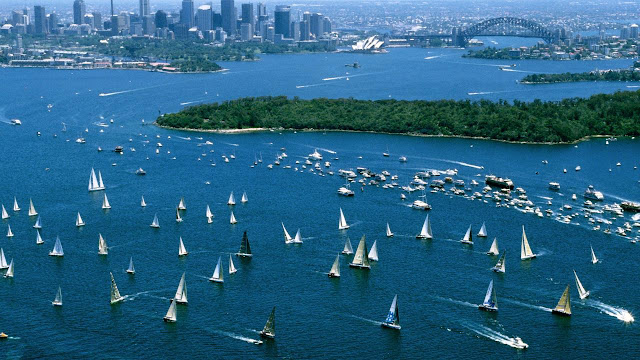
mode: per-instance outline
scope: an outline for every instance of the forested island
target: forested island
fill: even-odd
[[[576,73],[544,74],[530,74],[525,77],[519,82],[523,84],[542,84],[561,83],[574,82],[597,81],[620,81],[624,82],[635,81],[640,81],[640,70],[635,70],[640,68],[640,61],[636,61],[630,68],[626,69],[598,70],[588,72]]]
[[[165,127],[208,131],[242,129],[304,129],[358,131],[437,136],[465,136],[515,142],[542,143],[562,143],[573,142],[589,136],[603,135],[624,136],[640,136],[640,91],[593,95],[588,98],[571,98],[556,102],[536,100],[530,103],[515,100],[511,103],[503,100],[496,102],[485,100],[476,101],[460,100],[423,101],[335,99],[322,98],[307,100],[297,98],[273,97],[243,98],[231,101],[193,106],[176,113],[160,115],[155,124]]]

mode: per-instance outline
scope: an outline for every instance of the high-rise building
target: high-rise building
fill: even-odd
[[[620,34],[620,38],[623,39],[628,39],[629,37],[629,28],[626,26],[625,26],[621,29]]]
[[[318,13],[312,13],[310,19],[310,30],[311,34],[315,36],[317,38],[321,37],[324,32],[323,25],[324,27],[324,20],[323,22],[324,17],[322,14]]]
[[[638,38],[639,34],[639,26],[636,24],[632,24],[630,27],[630,33],[629,31],[630,38],[634,39]]]
[[[283,38],[291,38],[291,17],[290,15],[291,11],[289,6],[283,5],[277,5],[274,14],[274,29],[276,35],[281,34],[283,35]]]
[[[83,21],[83,23],[89,25],[91,29],[94,29],[95,27],[95,20],[92,14],[85,14]]]
[[[213,30],[212,22],[213,18],[211,5],[201,5],[197,10],[196,17],[196,21],[197,27],[200,31],[204,32],[206,31]]]
[[[103,28],[102,16],[100,12],[92,12],[94,19],[95,28],[98,30],[102,30]]]
[[[110,19],[111,25],[111,35],[113,35],[114,36],[119,34],[120,25],[119,22],[119,16],[117,15],[112,15]]]
[[[266,5],[263,3],[258,3],[257,8],[257,16],[259,17],[263,17],[268,18],[268,15],[266,9]]]
[[[150,11],[149,0],[139,0],[140,13],[139,14],[141,18],[144,18],[144,16],[150,15]]]
[[[326,33],[331,33],[332,31],[332,25],[331,21],[328,17],[324,17],[323,20],[323,32]]]
[[[73,6],[73,14],[74,24],[83,24],[84,18],[86,11],[86,7],[84,1],[85,0],[75,0]]]
[[[252,25],[249,23],[241,23],[240,32],[242,42],[243,41],[249,41],[253,38]]]
[[[235,36],[236,32],[237,20],[237,10],[235,9],[234,0],[221,0],[221,5],[222,27],[225,32],[226,32],[228,36]]]
[[[44,34],[48,32],[48,30],[46,22],[46,15],[45,8],[42,6],[35,5],[34,8],[35,31],[36,34]]]
[[[48,23],[49,31],[50,33],[54,32],[55,29],[57,29],[58,21],[57,13],[53,12],[48,15]]]
[[[154,16],[152,15],[146,15],[142,17],[142,31],[144,35],[152,35],[155,33],[155,29]]]
[[[182,9],[180,13],[180,23],[184,24],[188,29],[195,25],[194,12],[194,5],[193,0],[182,0]]]
[[[251,24],[251,26],[252,32],[255,27],[254,7],[252,3],[246,3],[242,4],[242,23],[247,23]]]
[[[158,10],[155,14],[155,27],[159,29],[168,27],[167,14],[162,10]]]
[[[222,17],[220,13],[214,12],[213,13],[213,25],[214,29],[221,28],[222,28]]]

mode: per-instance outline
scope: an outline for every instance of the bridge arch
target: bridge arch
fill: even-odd
[[[474,37],[481,34],[486,30],[497,25],[504,25],[502,24],[521,27],[529,30],[531,32],[526,36],[533,37],[539,37],[549,43],[559,39],[559,37],[556,33],[537,23],[529,20],[512,17],[498,17],[483,21],[461,30],[456,36],[456,42],[460,45],[465,45]],[[518,34],[514,34],[514,36],[522,36]]]

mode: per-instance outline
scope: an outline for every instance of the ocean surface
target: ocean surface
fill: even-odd
[[[191,104],[262,95],[375,99],[556,99],[629,89],[638,84],[596,83],[526,86],[515,82],[530,72],[564,72],[628,66],[633,60],[590,62],[515,61],[514,71],[500,71],[502,61],[461,59],[462,49],[393,49],[386,55],[321,54],[266,56],[256,63],[223,63],[229,72],[203,75],[162,74],[137,71],[64,71],[40,69],[0,69],[3,90],[0,99],[0,199],[11,217],[0,224],[0,246],[15,265],[14,279],[0,278],[0,330],[11,337],[0,342],[0,359],[50,358],[257,358],[314,359],[371,358],[407,359],[430,358],[533,358],[537,359],[634,358],[640,348],[640,331],[636,322],[624,322],[625,311],[640,315],[638,268],[640,245],[631,243],[640,228],[636,227],[625,237],[594,230],[582,214],[568,224],[479,200],[427,191],[434,240],[416,240],[427,212],[409,208],[420,192],[407,193],[407,200],[401,200],[402,189],[352,185],[356,196],[346,199],[335,192],[345,182],[336,171],[361,167],[397,174],[400,187],[408,184],[416,171],[457,169],[456,179],[481,182],[466,193],[481,191],[486,173],[510,177],[538,208],[558,212],[565,203],[581,214],[582,194],[589,184],[604,193],[605,201],[597,208],[624,200],[640,201],[639,139],[595,139],[574,145],[518,145],[490,141],[334,132],[268,132],[226,135],[164,130],[150,124],[160,113],[173,112]],[[369,247],[377,240],[379,259],[368,271],[348,268],[352,256],[341,255],[341,278],[329,279],[326,274],[349,237],[354,248],[363,234]],[[189,305],[178,305],[176,324],[161,321],[185,271]],[[507,252],[506,275],[497,275],[490,270],[498,258],[485,255],[494,237]],[[247,262],[233,256],[238,273],[227,275],[228,256],[238,251],[245,230],[255,256]],[[276,339],[260,346],[253,344],[274,305],[276,309]],[[499,312],[491,315],[477,309],[492,278],[496,284]],[[571,287],[573,317],[563,318],[550,314],[568,283]],[[397,293],[402,331],[392,331],[379,326]],[[475,235],[484,221],[490,236],[469,247],[459,243],[470,224]],[[314,148],[324,155],[322,176],[301,167]],[[521,262],[518,255],[523,224],[537,259]],[[26,215],[30,198],[42,218],[44,245],[36,245],[35,217]],[[88,193],[87,188],[91,168],[101,171],[107,190]],[[113,276],[125,301],[109,306],[109,271]],[[603,212],[599,217],[613,220],[611,230],[640,219]],[[208,282],[220,255],[225,271],[225,284]],[[281,222],[292,235],[300,228],[304,244],[285,245]],[[578,299],[572,269],[592,295],[586,300]],[[175,209],[182,196],[187,206],[182,223],[175,223]],[[49,256],[58,235],[65,252],[63,259]],[[109,243],[109,256],[97,255],[99,233]],[[340,207],[351,227],[344,232],[336,229]],[[64,304],[60,309],[50,305],[60,285]],[[177,256],[180,236],[190,254],[182,259]],[[515,336],[530,345],[525,351],[512,348]],[[289,156],[268,170],[283,147]],[[212,224],[207,224],[204,212],[208,204],[215,216]],[[124,273],[131,256],[136,266],[136,275]],[[107,194],[113,209],[101,210],[103,194]],[[561,183],[561,192],[547,190],[550,180]],[[75,228],[76,213],[80,212],[87,226]],[[590,244],[602,262],[590,264]],[[156,213],[160,222],[159,230],[148,227]],[[239,204],[225,205],[232,190]],[[356,60],[363,66],[357,70],[343,66]],[[11,211],[14,195],[23,210]],[[386,222],[397,235],[385,238]],[[245,190],[250,201],[243,204],[238,201]],[[117,145],[125,147],[122,156],[112,151]],[[10,126],[13,117],[22,120],[22,126]],[[134,174],[140,166],[148,173],[145,177]],[[232,210],[239,223],[228,224]],[[16,236],[5,237],[8,224]],[[222,155],[236,158],[224,163]],[[143,195],[148,206],[139,206]],[[87,144],[74,142],[83,136]]]

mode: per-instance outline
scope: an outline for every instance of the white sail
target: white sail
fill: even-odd
[[[284,233],[284,239],[286,244],[292,243],[293,241],[293,239],[288,232],[285,227],[283,223],[282,224],[281,222]]]
[[[77,214],[76,223],[76,227],[80,227],[85,225],[85,224],[79,212]]]
[[[100,170],[99,172],[98,170],[98,184],[99,190],[104,190],[105,188],[101,174]]]
[[[99,190],[99,186],[98,182],[94,169],[92,168],[91,170],[88,188],[88,191],[94,191]]]
[[[59,287],[57,291],[56,296],[53,302],[52,301],[52,305],[57,306],[62,306],[62,296],[61,287]]]
[[[248,198],[246,192],[243,192],[243,194],[241,200],[242,203],[246,203],[248,202]]]
[[[389,223],[387,223],[386,226],[386,236],[389,237],[393,237],[394,235],[390,228]]]
[[[300,231],[300,229],[298,229],[296,234],[293,240],[293,243],[300,244],[304,243],[303,242]]]
[[[42,228],[42,224],[40,215],[39,214],[35,224],[34,223],[33,228],[37,229],[41,229]]]
[[[98,254],[101,255],[107,255],[108,253],[108,249],[106,241],[102,236],[103,235],[99,234],[99,239]]]
[[[471,224],[470,226],[465,234],[465,235],[461,241],[462,243],[471,244],[473,243],[472,234],[472,229]]]
[[[484,299],[483,304],[479,306],[484,309],[493,311],[497,310],[498,306],[497,305],[497,298],[494,287],[493,280],[491,280]]]
[[[576,285],[579,295],[580,299],[584,299],[588,297],[590,294],[590,292],[586,290],[585,289],[579,279],[575,270],[573,270],[576,283]]]
[[[337,255],[335,260],[328,275],[330,277],[340,277],[340,257],[341,256]]]
[[[368,259],[372,261],[378,261],[377,241],[378,240],[375,240],[368,255]]]
[[[206,217],[209,221],[210,220],[213,218],[213,214],[210,209],[209,205],[207,203],[206,212]]]
[[[157,219],[157,214],[155,214],[154,217],[152,224],[150,226],[153,228],[158,228],[160,227],[158,217]]]
[[[427,215],[423,224],[420,234],[416,236],[417,238],[422,239],[432,239],[431,227],[430,223],[429,216]]]
[[[349,228],[350,227],[347,223],[342,210],[340,207],[339,225],[338,228],[340,230],[344,230]]]
[[[366,245],[366,239],[364,234],[360,241],[352,262],[349,266],[368,269],[370,266],[368,257],[368,253]]]
[[[181,216],[180,211],[177,207],[176,210],[176,222],[181,223],[179,222],[183,222],[183,220]]]
[[[37,211],[36,211],[32,201],[30,198],[30,203],[28,215],[30,216],[34,216],[38,215]]]
[[[216,267],[212,276],[209,280],[215,282],[220,282],[220,283],[224,282],[223,275],[223,271],[221,265],[221,257],[219,257]]]
[[[143,196],[141,198],[141,207],[146,207],[146,203]]]
[[[592,264],[595,264],[600,261],[598,259],[596,256],[592,247],[591,245],[591,260]]]
[[[348,255],[353,254],[353,249],[349,238],[347,236],[347,239],[345,243],[344,248],[342,252],[342,254],[344,254]]]
[[[130,274],[135,274],[135,269],[132,258],[131,256],[129,266],[126,272]]]
[[[183,273],[175,295],[174,298],[176,302],[184,304],[188,303],[187,294],[186,277],[186,273]]]
[[[170,306],[166,314],[163,319],[164,321],[169,322],[176,322],[177,317],[176,316],[176,300],[175,302],[172,298],[170,305]]]
[[[493,255],[495,256],[499,254],[499,252],[497,238],[494,238],[490,250],[486,253],[489,255]]]
[[[234,265],[231,254],[229,256],[229,268],[228,270],[230,275],[236,272],[237,272],[237,270]]]
[[[11,260],[8,269],[4,276],[6,278],[13,278],[14,276],[14,263],[12,258]]]
[[[8,229],[7,233],[7,237],[9,238],[14,236],[14,235],[11,229],[10,224],[7,224]]]
[[[5,208],[3,204],[2,206],[2,210],[1,214],[2,214],[1,216],[2,220],[8,219],[10,217]]]
[[[487,232],[486,227],[484,221],[480,230],[477,235],[479,237],[487,237]]]
[[[495,272],[501,273],[505,273],[506,267],[505,269],[506,255],[506,249],[496,264],[492,269]]]
[[[15,212],[20,211],[20,207],[18,205],[16,197],[14,197],[14,201],[13,210]]]
[[[186,210],[186,206],[184,200],[184,198],[181,198],[179,203],[178,205],[178,209],[181,210]]]
[[[389,311],[385,320],[382,324],[382,326],[394,329],[400,330],[401,328],[399,321],[399,314],[397,302],[397,295],[395,295],[391,305]]]
[[[111,285],[110,294],[110,304],[114,304],[120,302],[124,300],[124,297],[120,295],[119,291],[112,273],[110,272]]]
[[[523,232],[522,231],[521,250],[521,260],[524,260],[537,257],[535,256],[537,255],[533,253],[528,242],[524,227],[525,226],[522,226]]]
[[[233,194],[233,192],[231,192],[231,193],[228,200],[227,204],[230,205],[235,205],[235,198]]]
[[[237,221],[234,215],[234,214],[232,210],[230,217],[230,224],[236,224],[237,222]]]
[[[65,254],[64,253],[59,237],[56,237],[56,241],[53,250],[49,252],[50,257],[51,256],[56,256],[61,257]]]
[[[184,245],[182,238],[180,236],[179,243],[179,256],[183,256],[188,255],[188,253]]]
[[[44,242],[42,238],[39,230],[37,230],[36,243],[38,245],[43,244]]]
[[[1,247],[0,250],[0,269],[7,269],[8,267],[8,266],[3,249]]]
[[[107,197],[106,193],[105,193],[103,198],[102,209],[111,209],[111,206]]]

